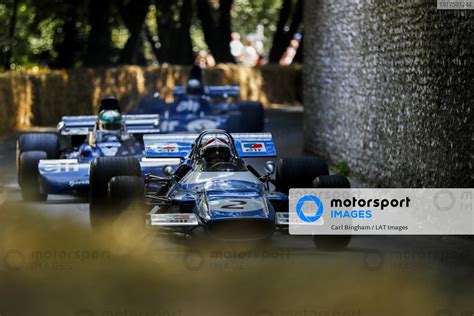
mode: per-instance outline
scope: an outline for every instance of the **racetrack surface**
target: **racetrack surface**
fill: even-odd
[[[231,286],[230,294],[240,289],[244,292],[258,292],[251,298],[239,299],[247,315],[361,315],[369,314],[458,315],[474,315],[474,243],[472,239],[450,236],[355,236],[348,249],[340,252],[317,251],[310,238],[276,233],[272,241],[261,248],[248,250],[236,249],[232,246],[223,245],[210,249],[178,236],[172,239],[159,234],[153,237],[155,241],[147,249],[147,257],[158,265],[173,257],[177,269],[188,277],[206,274],[206,279],[217,289],[224,291]],[[16,182],[15,158],[15,137],[9,137],[0,145],[1,177],[7,193],[1,195],[9,207],[27,207],[48,220],[62,219],[67,216],[68,221],[84,230],[89,230],[88,206],[83,199],[71,196],[50,196],[47,202],[39,203],[22,203]],[[301,154],[303,141],[302,120],[303,114],[300,108],[267,109],[267,131],[272,132],[280,156],[293,156]],[[86,297],[85,303],[72,308],[71,315],[103,315],[105,311]],[[12,268],[14,252],[8,247],[0,247],[4,268]],[[182,314],[200,314],[186,298],[180,298],[177,303]],[[261,280],[261,270],[278,266],[278,273]],[[230,282],[227,278],[247,280],[245,285]],[[6,310],[24,310],[24,306],[12,306],[7,304]],[[209,310],[222,312],[235,307],[226,305],[223,309]],[[5,292],[0,282],[0,295]],[[0,300],[0,315],[3,315],[2,304]],[[218,296],[217,292],[207,294]],[[266,290],[273,295],[265,295]],[[9,274],[16,273],[10,269]],[[2,226],[9,224],[0,222]]]

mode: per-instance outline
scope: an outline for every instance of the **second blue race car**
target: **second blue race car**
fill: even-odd
[[[89,189],[89,170],[92,159],[99,157],[135,157],[141,163],[138,171],[144,173],[160,173],[161,168],[165,162],[159,160],[144,158],[143,134],[159,133],[159,115],[122,115],[116,99],[110,97],[102,100],[98,116],[64,116],[58,126],[58,133],[25,133],[20,135],[17,145],[17,165],[18,181],[23,199],[27,201],[35,201],[46,200],[49,194],[87,193]]]

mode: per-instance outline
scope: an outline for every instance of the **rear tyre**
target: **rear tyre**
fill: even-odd
[[[311,188],[313,185],[313,180],[317,177],[324,175],[328,175],[329,172],[327,163],[323,160],[313,157],[292,157],[288,158],[280,158],[278,162],[276,174],[276,190],[289,195],[289,188]]]
[[[166,111],[167,107],[166,103],[163,99],[159,98],[151,97],[144,97],[146,98],[141,99],[136,110],[141,114],[162,114]]]
[[[109,182],[113,177],[124,176],[132,176],[141,177],[141,168],[138,159],[131,157],[100,157],[93,160],[91,164],[89,179],[90,186],[89,203],[90,223],[92,228],[95,229],[99,228],[110,215],[112,215],[113,210],[109,205],[108,194]]]
[[[41,193],[40,186],[40,177],[39,173],[38,166],[39,161],[43,159],[47,159],[47,155],[46,152],[40,151],[29,151],[21,154],[19,166],[21,167],[20,180],[22,184],[21,189],[21,194],[24,201],[43,201],[47,199],[47,194]]]
[[[230,133],[236,133],[241,132],[241,120],[242,115],[240,112],[234,111],[233,112],[229,112],[228,117],[227,125],[225,129]]]
[[[41,151],[46,153],[48,159],[58,159],[60,155],[60,151],[59,138],[56,133],[25,133],[20,136],[17,142],[16,151],[17,173],[17,180],[19,185],[21,186],[21,170],[20,157],[22,153],[30,151]]]
[[[316,246],[317,247],[324,250],[340,250],[346,248],[349,244],[351,240],[351,235],[313,235],[313,241]],[[350,181],[344,176],[334,175],[318,176],[313,182],[313,188],[351,188]]]
[[[238,109],[241,113],[240,130],[239,132],[262,132],[264,128],[264,110],[263,106],[260,102],[250,101],[242,101],[238,103]]]

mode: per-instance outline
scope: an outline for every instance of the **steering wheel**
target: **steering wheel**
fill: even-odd
[[[121,135],[113,132],[107,132],[101,131],[100,140],[103,141],[105,139],[112,138],[116,138],[117,141],[121,141]]]
[[[102,137],[107,136],[114,136],[118,138],[120,137],[116,134],[118,133],[110,132],[105,132],[101,131]]]
[[[212,171],[231,171],[235,169],[235,165],[233,163],[225,162],[219,162],[214,164],[207,170]],[[226,167],[223,167],[224,166]]]

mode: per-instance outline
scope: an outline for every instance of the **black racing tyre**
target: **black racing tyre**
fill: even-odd
[[[351,240],[351,235],[314,235],[313,240],[314,244],[319,248],[325,250],[340,250],[346,248],[349,244]],[[334,175],[318,176],[313,182],[313,188],[351,188],[350,183],[346,176]]]
[[[21,194],[24,201],[43,201],[47,199],[47,194],[41,193],[40,188],[40,177],[39,173],[38,166],[39,161],[43,159],[47,159],[47,155],[46,152],[40,151],[28,151],[21,154],[20,159],[20,166],[22,171],[20,174],[20,180],[22,184],[21,189]]]
[[[108,188],[108,195],[110,210],[113,215],[119,215],[127,211],[131,211],[144,210],[145,184],[142,177],[134,176],[116,176],[109,181]],[[141,215],[145,215],[144,211]]]
[[[262,132],[264,129],[264,110],[263,106],[260,102],[250,101],[242,101],[238,103],[238,109],[241,114],[240,128],[239,132]]]
[[[327,175],[325,176],[320,176],[315,178],[313,182],[313,187],[316,188],[351,188],[351,186],[349,181],[346,176],[334,175]]]
[[[54,133],[25,133],[21,134],[17,142],[16,151],[17,173],[17,180],[19,185],[21,186],[21,172],[20,157],[22,153],[29,151],[42,151],[47,153],[47,159],[58,159],[60,155],[60,150],[59,139],[58,134]]]
[[[168,107],[167,103],[162,99],[161,98],[149,97],[144,97],[139,101],[138,105],[135,109],[136,112],[140,114],[163,114],[166,110]],[[130,115],[130,110],[129,113]]]
[[[313,241],[316,246],[317,247],[323,250],[341,250],[346,248],[349,244],[351,240],[351,235],[314,235],[313,237]]]
[[[290,188],[311,188],[313,185],[313,181],[317,176],[328,175],[329,172],[327,163],[323,160],[313,157],[290,157],[288,158],[280,158],[278,162],[276,174],[276,190],[283,193],[288,194]]]
[[[227,132],[232,133],[236,133],[241,132],[241,120],[242,114],[239,112],[233,111],[235,112],[229,112],[228,116],[228,120],[226,128],[225,128]]]
[[[100,157],[93,160],[90,167],[89,180],[90,189],[89,198],[89,204],[90,224],[93,229],[99,228],[102,223],[111,213],[111,209],[108,204],[108,188],[109,182],[113,177],[122,176],[141,176],[141,168],[138,159],[131,157]]]

